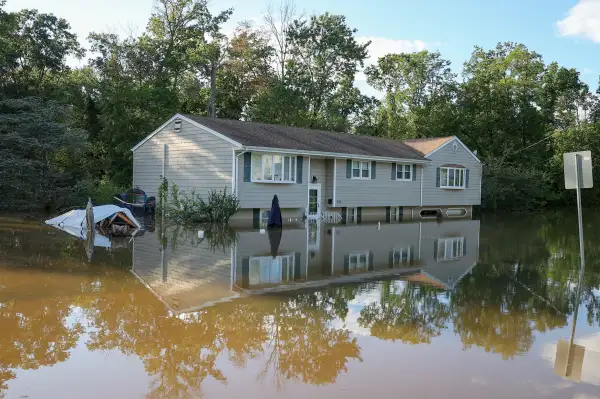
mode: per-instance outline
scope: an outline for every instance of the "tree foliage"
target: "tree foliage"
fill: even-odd
[[[292,0],[283,0],[278,12],[268,11],[264,26],[243,21],[230,36],[222,29],[235,10],[211,10],[206,0],[158,0],[145,30],[138,36],[121,37],[111,33],[93,32],[87,37],[89,52],[86,65],[72,69],[68,60],[85,56],[80,41],[63,18],[34,10],[4,11],[4,1],[0,1],[0,99],[29,101],[29,97],[61,109],[64,132],[84,131],[87,145],[62,169],[81,181],[65,180],[80,187],[92,187],[100,181],[123,187],[131,184],[132,162],[131,147],[176,112],[347,132],[400,139],[456,135],[475,151],[484,163],[483,206],[488,209],[531,209],[568,202],[571,198],[561,190],[561,152],[595,147],[600,140],[600,93],[591,93],[577,70],[545,62],[541,55],[519,43],[500,43],[493,49],[476,47],[461,69],[451,65],[439,52],[426,51],[385,55],[364,69],[369,52],[370,42],[360,42],[354,29],[342,14],[297,15]],[[380,94],[375,97],[366,96],[355,84],[358,72],[364,72],[368,84]],[[42,207],[50,202],[67,203],[67,199],[28,197],[33,207]],[[595,189],[589,204],[597,204],[600,198]]]

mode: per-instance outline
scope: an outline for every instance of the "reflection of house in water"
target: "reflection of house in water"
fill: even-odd
[[[451,289],[476,264],[479,244],[479,221],[459,220],[439,223],[431,222],[372,225],[332,225],[308,223],[306,228],[283,230],[280,238],[254,231],[237,232],[237,243],[229,250],[212,251],[206,240],[199,242],[196,232],[191,232],[188,239],[178,239],[174,249],[170,242],[162,252],[157,234],[149,234],[135,239],[133,271],[171,310],[177,313],[195,310],[219,301],[227,300],[244,295],[313,287],[400,275],[413,282],[429,284],[444,289]]]

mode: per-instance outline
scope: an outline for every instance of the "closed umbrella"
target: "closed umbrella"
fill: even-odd
[[[272,200],[272,204],[268,221],[267,227],[282,227],[282,220],[281,211],[277,195],[274,195],[273,199]]]

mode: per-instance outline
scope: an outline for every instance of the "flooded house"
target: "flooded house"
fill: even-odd
[[[240,200],[240,210],[231,220],[257,224],[268,217],[270,202],[274,195],[278,195],[284,220],[306,218],[345,223],[368,221],[405,221],[440,217],[470,217],[473,207],[481,203],[482,164],[474,153],[456,136],[401,141],[376,137],[177,114],[133,147],[133,186],[142,189],[150,196],[156,196],[162,175],[182,190],[206,196],[211,189],[233,191]]]

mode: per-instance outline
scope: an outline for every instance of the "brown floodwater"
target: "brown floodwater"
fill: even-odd
[[[582,275],[579,265],[576,217],[571,212],[532,216],[495,216],[476,220],[370,225],[329,225],[312,223],[272,233],[216,227],[189,229],[175,226],[165,227],[145,219],[146,231],[133,239],[95,239],[96,247],[60,231],[17,217],[0,217],[0,398],[434,398],[547,398],[600,399],[600,213],[585,214],[586,270]]]

